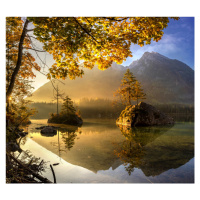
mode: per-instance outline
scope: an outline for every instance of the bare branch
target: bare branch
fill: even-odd
[[[27,31],[27,32],[34,31],[34,29],[30,29],[28,30]]]
[[[32,38],[36,40],[38,39],[34,37],[27,34],[26,36],[30,37],[28,38]]]
[[[49,68],[50,68],[40,57],[37,52],[36,50],[35,52],[36,54],[39,59],[43,64]],[[27,35],[29,37],[31,44],[35,49],[36,46],[34,44],[31,39],[31,36]]]
[[[36,49],[25,47],[24,48],[24,49],[35,50],[33,51],[42,52],[47,52],[45,51]]]

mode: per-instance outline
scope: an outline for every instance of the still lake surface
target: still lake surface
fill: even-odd
[[[56,176],[57,183],[194,183],[194,122],[176,122],[174,126],[152,127],[141,128],[143,127],[131,128],[119,127],[115,125],[115,120],[85,119],[82,127],[50,124],[58,127],[56,134],[42,134],[36,128],[47,124],[47,119],[42,119],[38,120],[32,120],[32,124],[27,127],[29,133],[21,149],[28,150],[34,155],[42,159],[46,162],[46,168],[42,175],[53,181],[53,177],[50,168],[50,164],[58,164],[53,166]]]

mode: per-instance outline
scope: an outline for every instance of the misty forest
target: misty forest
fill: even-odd
[[[187,44],[194,48],[194,44],[188,38],[194,36],[193,18],[171,17],[6,17],[6,183],[194,183],[194,70],[192,64],[194,60],[193,52],[187,48]],[[182,36],[178,40],[173,40],[172,35],[177,35],[184,32],[184,42],[180,43]],[[184,29],[186,22],[189,29]],[[177,45],[185,45],[182,49]],[[184,48],[188,50],[185,55]]]

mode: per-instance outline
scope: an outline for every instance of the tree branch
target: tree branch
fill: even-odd
[[[87,21],[90,25],[91,27],[90,32],[92,28],[93,27],[91,23],[90,22],[87,17],[85,17]]]
[[[49,68],[49,67],[39,56],[36,50],[35,52],[37,56],[43,64]],[[35,46],[32,41],[31,38],[31,36],[27,35],[28,36],[33,47],[35,47]],[[33,36],[33,38],[34,38],[34,37]],[[45,56],[45,58],[46,58],[46,57]]]
[[[101,18],[107,19],[113,21],[115,21],[120,22],[128,19],[130,17],[125,17],[121,19],[116,19],[116,17],[103,17]]]
[[[95,36],[93,36],[81,25],[75,17],[73,17],[73,18],[77,24],[81,27],[81,29],[91,37],[95,42],[99,43],[101,43],[97,41],[94,37]]]
[[[32,48],[24,47],[26,49],[33,50],[39,52],[47,52],[45,51]]]
[[[30,59],[28,55],[25,55],[28,59],[30,62],[30,63],[35,70],[37,70],[37,71],[45,76],[48,76],[37,69],[35,68]]]
[[[28,32],[33,31],[35,29],[30,29],[28,30],[26,31]]]
[[[34,37],[27,34],[26,36],[30,37],[28,38],[32,38],[36,40],[38,39]]]
[[[35,177],[41,181],[45,183],[53,183],[51,181],[46,178],[43,177],[29,168],[24,164],[9,153],[6,152],[6,155],[12,159],[22,167],[27,170]]]
[[[23,45],[24,39],[27,31],[26,27],[27,28],[29,21],[26,19],[23,29],[19,44],[18,51],[18,58],[15,69],[14,70],[11,78],[10,83],[7,90],[6,95],[6,99],[7,101],[10,96],[12,92],[14,86],[15,80],[21,66],[22,57],[23,53],[22,50],[23,52]]]

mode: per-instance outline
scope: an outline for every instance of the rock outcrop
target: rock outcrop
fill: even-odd
[[[41,135],[46,136],[53,136],[57,134],[57,130],[52,126],[46,126],[42,128],[41,131]]]
[[[138,108],[136,105],[131,106],[131,105],[126,107],[125,110],[122,111],[119,117],[116,122],[117,124],[130,126],[134,127],[135,126],[150,126],[163,125],[167,125],[174,124],[174,119],[168,116],[164,113],[160,111],[153,106],[143,102],[142,102],[138,104]]]

